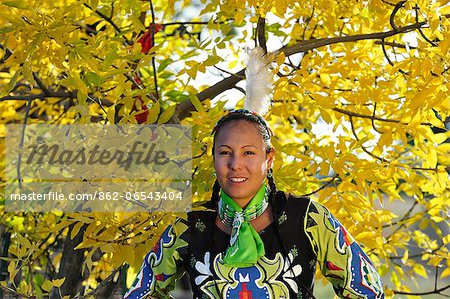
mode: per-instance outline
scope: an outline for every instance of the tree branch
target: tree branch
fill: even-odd
[[[372,118],[371,121],[372,127],[377,133],[381,134],[384,132],[379,131],[376,127],[374,121],[374,119]],[[376,113],[377,105],[377,103],[374,103],[374,107],[372,117],[373,117],[375,117]]]
[[[382,2],[391,6],[395,6],[395,4],[390,2],[386,0],[381,0]]]
[[[273,53],[273,57],[277,57],[280,53],[284,52],[287,58],[288,57],[295,54],[302,53],[325,46],[340,43],[352,42],[364,40],[377,39],[382,39],[402,33],[404,33],[412,31],[422,27],[428,23],[426,22],[420,22],[400,28],[397,31],[393,30],[382,32],[366,34],[360,34],[348,36],[301,41],[294,45],[290,46],[285,46],[274,52]],[[233,88],[233,86],[241,80],[240,78],[245,78],[245,71],[243,68],[233,76],[224,79],[220,81],[199,93],[197,96],[200,101],[203,101],[207,99],[212,99],[226,90]],[[177,106],[174,116],[178,121],[188,116],[194,108],[190,100],[187,100],[177,105]],[[399,123],[399,121],[390,121],[395,123]],[[372,116],[368,116],[369,119]]]
[[[384,55],[388,62],[391,66],[394,66],[394,64],[390,59],[386,50],[385,45],[385,39],[382,39],[381,42],[382,50]],[[408,73],[399,68],[398,70],[401,74],[406,75],[408,75]]]
[[[378,117],[371,115],[362,114],[345,110],[336,107],[332,109],[332,110],[346,115],[360,118],[364,118],[374,120],[385,122],[396,123],[406,125],[409,123],[402,122],[398,120],[388,119],[386,119]],[[432,126],[432,124],[430,123],[421,122],[420,125]]]
[[[283,51],[287,57],[298,53],[302,53],[325,46],[338,43],[354,42],[356,41],[376,39],[381,39],[393,36],[401,33],[405,33],[416,30],[422,27],[428,23],[426,22],[420,22],[414,24],[399,28],[398,27],[398,31],[392,30],[384,32],[373,33],[367,34],[360,34],[340,37],[330,38],[317,39],[305,41],[301,41],[295,45],[283,47],[272,54],[276,57]]]
[[[385,45],[393,47],[406,49],[407,47],[411,49],[417,49],[417,47],[408,45],[408,46],[399,43],[393,42],[384,41],[384,43]],[[383,45],[383,41],[375,41],[375,44]]]
[[[28,116],[29,118],[29,112],[31,108],[32,101],[30,98],[27,102],[25,113],[24,122],[22,128],[21,136],[19,146],[20,149],[23,149],[24,140],[25,136],[24,137],[27,124]],[[18,186],[20,190],[22,187],[22,181],[20,169],[22,153],[19,153],[17,163],[17,172]]]
[[[267,53],[267,48],[265,34],[265,18],[264,18],[260,16],[258,19],[256,31],[258,43],[260,47],[264,50],[264,53]]]
[[[338,176],[338,174],[336,174],[333,178],[328,181],[323,185],[317,189],[309,193],[301,195],[302,196],[310,196],[322,190],[332,183]]]
[[[48,88],[47,87],[38,76],[36,72],[33,72],[33,77],[37,84],[41,89],[44,93],[44,94],[48,95],[50,92]]]
[[[48,97],[57,98],[76,98],[77,96],[77,91],[69,92],[61,92],[57,91],[47,90],[47,95],[44,91],[44,93],[37,94],[19,95],[6,96],[1,98],[0,97],[0,102],[4,101],[17,100],[26,100],[26,101],[30,100],[32,101],[38,99],[44,99]]]
[[[420,258],[425,254],[433,254],[441,249],[444,245],[445,244],[441,244],[438,248],[431,250],[426,250],[423,252],[416,254],[410,255],[409,254],[408,259]],[[399,260],[403,259],[403,256],[389,256],[389,259],[394,260]]]
[[[361,145],[362,150],[372,157],[384,163],[390,163],[390,161],[378,156],[371,152],[362,144]],[[355,138],[359,143],[360,141],[355,129],[353,120],[353,116],[349,116],[349,120],[351,125],[351,130]]]
[[[422,28],[418,28],[419,33],[424,39],[426,41],[434,47],[437,47],[438,45],[432,41],[425,35],[421,29]],[[419,8],[417,4],[416,4],[414,8],[415,14],[415,19],[417,23],[419,19],[418,13],[419,9]]]
[[[152,64],[154,81],[156,98],[157,100],[159,99],[158,82],[157,78],[156,59],[154,54],[152,57]],[[156,32],[155,31],[155,13],[153,4],[152,0],[149,0],[150,4],[152,19],[151,28],[152,32],[151,33],[152,44],[154,47],[155,43],[155,39],[154,37]]]
[[[420,292],[408,292],[392,290],[395,294],[410,295],[417,296],[424,295],[439,294],[444,291],[450,288],[450,284],[447,285],[441,288],[433,290],[434,291]]]
[[[204,90],[197,95],[197,98],[201,101],[208,99],[212,99],[218,95],[225,91],[233,88],[235,84],[241,81],[245,76],[245,69],[243,69],[231,76],[224,79]],[[174,116],[179,120],[186,118],[189,114],[194,108],[190,100],[185,100],[177,106]]]
[[[237,75],[233,73],[228,71],[221,68],[216,65],[213,66],[213,67],[222,72],[228,74],[232,76],[236,76]],[[245,79],[245,75],[244,77],[240,78],[241,79]]]
[[[111,17],[109,17],[104,14],[100,11],[99,10],[95,10],[90,6],[86,3],[83,3],[83,5],[89,9],[94,12],[99,16],[109,23],[117,32],[118,33],[124,38],[127,45],[133,45],[133,42],[127,39],[122,33],[121,29],[115,24]]]
[[[305,23],[302,35],[302,40],[304,40],[305,39],[306,31],[309,26],[309,24],[314,16],[315,10],[315,6],[313,6],[312,12],[310,16],[304,21]]]
[[[211,22],[203,22],[200,21],[196,22],[173,22],[160,24],[162,25],[166,27],[166,26],[181,25],[207,25]],[[217,24],[224,24],[234,19],[226,19],[228,20],[217,22],[215,21],[212,23]]]
[[[394,31],[397,32],[398,32],[399,28],[396,26],[395,21],[395,16],[399,9],[403,7],[404,3],[406,3],[406,0],[404,0],[399,2],[395,5],[395,6],[390,16],[390,24]]]

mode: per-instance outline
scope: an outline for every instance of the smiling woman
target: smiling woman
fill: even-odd
[[[216,171],[217,179],[223,191],[231,197],[240,206],[244,208],[261,187],[273,162],[274,154],[274,149],[267,145],[261,137],[257,127],[249,121],[241,120],[237,120],[223,125],[216,134],[213,155],[214,153],[214,167]]]
[[[188,214],[187,220],[179,218],[167,228],[155,246],[147,255],[135,282],[124,298],[168,298],[176,280],[185,272],[189,273],[194,298],[314,298],[313,291],[316,263],[320,268],[321,272],[332,284],[337,295],[344,298],[384,298],[383,286],[380,278],[368,257],[336,218],[323,206],[305,197],[297,197],[277,190],[272,171],[275,152],[271,144],[272,131],[261,115],[248,109],[232,110],[220,119],[214,129],[213,153],[216,176],[211,200]]]

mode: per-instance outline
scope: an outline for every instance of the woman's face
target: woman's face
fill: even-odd
[[[220,129],[215,141],[214,154],[214,165],[218,181],[223,191],[229,195],[237,203],[242,207],[245,207],[253,196],[257,193],[267,176],[267,172],[272,166],[274,155],[274,150],[266,154],[266,147],[263,140],[257,128],[256,124],[243,120],[235,120],[227,123]]]

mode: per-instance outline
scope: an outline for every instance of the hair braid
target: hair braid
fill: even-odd
[[[216,179],[213,186],[211,198],[212,203],[215,209],[216,208],[217,210],[217,206],[220,198],[220,186],[218,180]]]
[[[273,212],[274,212],[274,217],[276,218],[278,217],[277,212],[277,205],[275,204],[274,203],[276,199],[276,197],[277,189],[273,178],[272,169],[270,169],[269,172],[272,175],[268,175],[267,178],[270,189],[269,199],[269,203],[271,204]]]

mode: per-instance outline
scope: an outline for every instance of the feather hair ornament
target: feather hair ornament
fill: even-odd
[[[271,73],[269,69],[269,62],[266,55],[261,47],[256,47],[248,53],[248,57],[246,71],[246,98],[244,102],[244,109],[256,112],[263,117],[268,112],[271,100],[270,96],[271,94]]]

